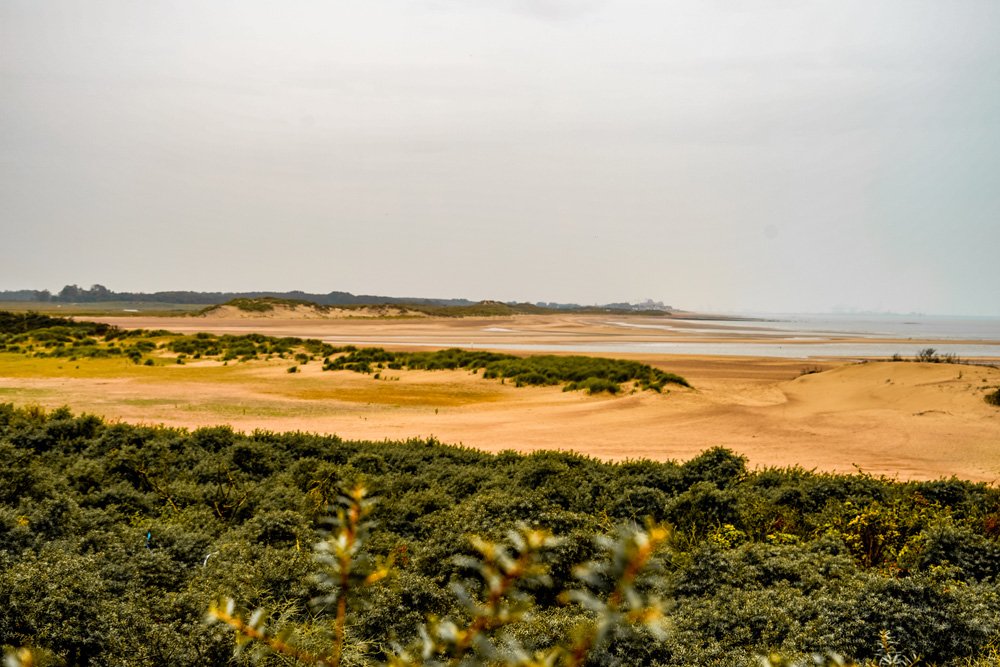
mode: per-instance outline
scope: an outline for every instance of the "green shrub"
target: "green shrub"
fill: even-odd
[[[562,391],[571,391],[584,390],[591,395],[606,392],[612,394],[617,394],[621,389],[619,383],[604,379],[592,377],[582,381],[572,382],[564,387]]]
[[[114,424],[62,410],[20,409],[0,403],[0,640],[9,646],[32,645],[55,664],[119,664],[123,656],[145,665],[250,664],[253,648],[233,659],[232,630],[202,625],[206,602],[223,596],[275,611],[270,625],[303,628],[300,647],[326,647],[323,617],[307,603],[319,594],[311,552],[318,519],[337,506],[340,486],[362,479],[382,501],[371,506],[369,519],[375,526],[362,552],[374,566],[394,559],[393,577],[372,586],[369,608],[357,607],[345,629],[343,663],[374,664],[390,659],[392,637],[408,647],[429,613],[465,629],[476,618],[451,592],[461,586],[479,603],[484,593],[463,558],[483,558],[467,536],[505,545],[506,535],[520,524],[561,537],[539,554],[552,584],[521,590],[531,607],[531,617],[508,625],[506,633],[528,653],[550,650],[597,615],[559,598],[560,591],[588,591],[606,605],[609,580],[599,573],[594,586],[573,576],[579,563],[614,560],[596,541],[617,542],[618,526],[642,527],[646,515],[677,524],[662,572],[636,589],[641,596],[663,598],[670,636],[657,638],[641,627],[609,630],[604,647],[589,654],[589,665],[745,665],[776,649],[789,656],[834,651],[858,659],[878,659],[881,633],[888,630],[900,653],[920,652],[928,663],[955,666],[986,659],[1000,637],[1000,528],[1000,492],[991,486],[952,479],[917,482],[785,468],[748,470],[744,458],[726,449],[709,450],[684,464],[643,460],[607,463],[566,452],[490,454],[427,440],[361,442],[304,433],[238,433],[227,427],[181,430]],[[275,656],[263,656],[264,665],[284,664]]]

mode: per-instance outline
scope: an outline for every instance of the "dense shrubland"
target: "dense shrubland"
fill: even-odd
[[[368,602],[354,607],[344,626],[342,664],[368,664],[388,659],[394,647],[417,641],[431,616],[430,632],[469,627],[487,599],[471,578],[470,563],[483,563],[485,542],[520,552],[508,535],[542,530],[558,538],[537,547],[539,585],[498,599],[527,613],[498,629],[483,625],[482,634],[501,643],[505,632],[528,652],[549,650],[601,615],[580,603],[586,591],[605,606],[613,600],[573,574],[578,563],[616,563],[607,547],[623,527],[642,528],[647,518],[674,526],[659,553],[663,575],[635,585],[642,599],[660,599],[664,617],[659,637],[642,625],[617,625],[587,658],[587,665],[749,665],[774,649],[790,655],[832,651],[863,661],[882,656],[886,631],[899,655],[919,654],[927,664],[987,664],[1000,638],[1000,492],[994,487],[955,479],[907,483],[863,474],[831,475],[794,468],[749,471],[742,457],[718,447],[684,463],[637,461],[609,464],[569,453],[487,454],[430,441],[358,442],[301,433],[236,433],[224,427],[187,431],[103,422],[93,416],[0,407],[0,644],[32,647],[39,664],[96,665],[174,665],[245,664],[254,652],[233,659],[234,633],[224,625],[203,623],[210,602],[226,597],[238,601],[234,617],[300,630],[288,640],[304,650],[319,651],[334,644],[337,611],[314,608],[309,601],[331,595],[312,556],[320,522],[348,484],[362,483],[378,501],[370,509],[370,532],[359,554],[390,575],[365,587]],[[263,655],[265,664],[286,664],[281,656]],[[254,609],[268,609],[269,618],[250,618]]]

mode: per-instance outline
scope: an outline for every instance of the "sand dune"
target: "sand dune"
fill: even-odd
[[[272,304],[269,311],[245,311],[235,306],[225,305],[191,316],[198,319],[217,320],[281,320],[320,320],[354,318],[379,318],[404,316],[411,317],[425,317],[424,313],[391,306],[368,306],[360,308],[340,308],[332,306],[316,306]]]
[[[857,363],[841,360],[814,362],[790,359],[621,354],[685,376],[696,389],[673,387],[663,393],[641,392],[618,397],[585,395],[553,388],[516,388],[461,371],[395,372],[389,382],[349,372],[321,372],[314,362],[295,375],[286,373],[287,362],[256,362],[226,369],[216,366],[219,376],[204,375],[209,366],[160,367],[155,374],[131,377],[6,376],[0,365],[0,385],[6,400],[54,406],[65,404],[115,419],[189,427],[228,423],[240,430],[303,430],[373,440],[429,437],[492,451],[572,450],[608,460],[645,457],[658,460],[690,458],[708,447],[723,445],[748,456],[751,466],[798,466],[851,473],[857,466],[868,472],[906,478],[935,478],[952,475],[980,481],[1000,479],[1000,410],[982,401],[987,389],[1000,386],[1000,369],[984,366],[890,362]],[[581,336],[637,335],[578,318],[520,318],[497,320],[306,321],[254,320],[129,319],[115,323],[158,329],[244,333],[252,330],[274,335],[437,335],[445,346],[492,328],[510,341],[533,330],[546,339],[561,340]],[[800,375],[807,368],[823,372]]]

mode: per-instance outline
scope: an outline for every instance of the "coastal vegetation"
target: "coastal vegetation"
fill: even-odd
[[[169,363],[184,364],[191,360],[205,360],[247,362],[276,358],[293,360],[300,366],[322,358],[324,372],[345,370],[368,374],[378,373],[380,369],[429,371],[462,369],[481,374],[484,379],[510,380],[516,387],[563,385],[565,391],[584,390],[591,394],[605,392],[615,394],[622,390],[621,384],[631,382],[634,388],[659,392],[668,384],[691,387],[684,378],[638,362],[598,357],[539,355],[520,357],[508,354],[452,349],[429,352],[394,352],[375,347],[335,346],[316,339],[265,336],[261,334],[221,335],[206,333],[182,335],[163,330],[123,329],[104,324],[78,321],[44,315],[0,313],[0,350],[46,358],[64,358],[73,361],[84,358],[124,358],[138,364],[153,365]]]
[[[221,304],[209,306],[201,310],[198,314],[204,314],[220,308],[224,306],[232,306],[242,311],[249,312],[269,312],[274,310],[276,306],[308,306],[319,309],[328,310],[327,306],[320,306],[316,303],[303,300],[272,297],[246,298],[241,297],[232,299]]]
[[[202,622],[213,600],[235,600],[232,617],[287,633],[280,639],[312,654],[341,643],[342,665],[380,664],[427,635],[435,641],[423,664],[432,664],[450,630],[477,627],[477,652],[519,647],[528,658],[570,645],[616,601],[613,574],[625,539],[659,525],[670,525],[654,555],[661,569],[635,584],[634,608],[661,610],[649,624],[615,624],[585,660],[588,665],[749,665],[775,650],[792,657],[831,651],[860,662],[881,660],[889,637],[895,658],[918,655],[925,665],[991,665],[1000,636],[1000,490],[954,479],[905,482],[865,474],[833,475],[793,467],[750,470],[740,455],[717,447],[683,463],[640,460],[609,464],[570,453],[488,454],[427,440],[362,442],[302,433],[236,432],[223,426],[190,431],[106,422],[94,416],[0,405],[0,641],[8,651],[28,645],[37,665],[104,665],[288,664],[285,657],[237,649],[231,627]],[[338,499],[361,485],[373,499],[357,551],[358,574],[385,573],[356,591],[336,639],[338,602],[328,587],[332,553],[321,542],[325,516],[337,515]],[[532,530],[551,535],[533,545],[531,587],[509,579],[495,599],[476,577],[490,553],[520,554]],[[476,622],[491,601],[513,611],[504,625]]]
[[[55,293],[45,290],[28,290],[0,291],[0,300],[33,304],[74,304],[109,303],[215,305],[234,299],[244,299],[249,300],[268,297],[290,300],[315,302],[324,305],[337,305],[387,303],[421,303],[437,305],[470,305],[474,302],[462,299],[399,298],[371,295],[355,295],[347,292],[333,291],[326,294],[311,294],[300,291],[282,292],[238,292],[163,291],[152,293],[130,292],[117,292],[99,284],[92,285],[88,290],[75,284],[70,284]]]
[[[897,353],[892,356],[890,360],[898,362],[901,361],[911,361],[923,363],[939,363],[962,364],[963,360],[954,353],[939,353],[937,349],[929,347],[920,349],[913,358],[905,357]]]
[[[277,307],[293,308],[300,307],[307,308],[317,315],[332,315],[335,311],[349,317],[436,317],[451,318],[474,317],[504,317],[529,314],[552,314],[562,311],[526,303],[510,304],[494,301],[482,301],[477,303],[455,304],[392,302],[338,304],[322,304],[312,301],[265,296],[253,298],[237,298],[203,308],[196,315],[205,315],[229,307],[248,313],[263,313],[275,311]],[[377,312],[384,311],[386,314],[370,315],[372,311]],[[388,314],[391,309],[400,311],[396,314]]]
[[[984,399],[988,404],[1000,407],[1000,388],[994,391],[985,395]]]
[[[121,315],[123,306],[166,314],[170,311],[209,311],[227,305],[232,305],[249,312],[268,312],[270,308],[259,308],[257,304],[286,305],[304,305],[324,310],[335,306],[339,311],[377,307],[397,307],[431,316],[446,317],[490,316],[568,312],[581,313],[628,313],[661,316],[672,310],[661,302],[646,301],[638,304],[622,302],[591,306],[567,303],[505,303],[487,300],[476,302],[465,299],[449,299],[358,295],[337,291],[324,294],[313,294],[300,291],[282,292],[248,292],[238,293],[175,291],[151,293],[116,292],[98,284],[86,289],[74,284],[65,286],[55,294],[47,290],[26,290],[0,291],[0,303],[13,310],[50,310],[63,309],[81,313],[105,311]]]
[[[517,386],[545,386],[564,384],[564,391],[586,390],[590,393],[617,393],[624,382],[634,382],[638,388],[660,392],[668,382],[685,387],[691,386],[684,378],[638,362],[597,357],[579,356],[534,355],[526,357],[483,351],[472,351],[455,348],[432,352],[393,352],[378,348],[362,348],[331,359],[324,364],[323,370],[349,370],[370,374],[376,369],[443,370],[468,369],[474,372],[481,370],[484,378],[510,380]]]

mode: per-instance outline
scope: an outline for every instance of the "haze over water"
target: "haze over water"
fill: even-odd
[[[100,284],[122,291],[301,291],[588,304],[654,299],[697,312],[852,310],[999,316],[997,250],[1000,246],[1000,3],[993,0],[839,0],[835,2],[704,2],[696,0],[397,0],[204,3],[163,0],[0,0],[0,291]]]
[[[731,320],[720,319],[711,321],[712,325],[736,326],[743,330],[749,330],[786,335],[791,331],[806,335],[846,334],[853,336],[896,338],[1000,341],[1000,318],[952,317],[937,317],[906,315],[875,315],[767,314],[755,314]],[[747,317],[762,321],[758,322],[747,322]],[[702,322],[699,320],[685,320],[691,322]]]
[[[333,338],[326,339],[339,344],[400,345],[423,347],[454,346],[468,348],[487,348],[537,352],[683,354],[793,358],[889,358],[896,354],[913,358],[921,349],[932,347],[940,354],[952,354],[962,358],[1000,358],[1000,318],[962,318],[895,316],[766,315],[751,319],[664,320],[659,318],[624,321],[609,318],[605,324],[640,335],[648,334],[651,338],[662,332],[663,340],[615,341],[607,337],[576,342],[552,342],[559,333],[535,329],[519,330],[514,323],[510,328],[485,327],[480,331],[490,339],[471,336],[468,342],[423,339],[407,336],[362,341]],[[539,343],[507,342],[502,339],[508,334],[517,336],[518,340],[538,338]],[[678,337],[679,332],[689,339],[721,339],[725,342],[693,341]]]

